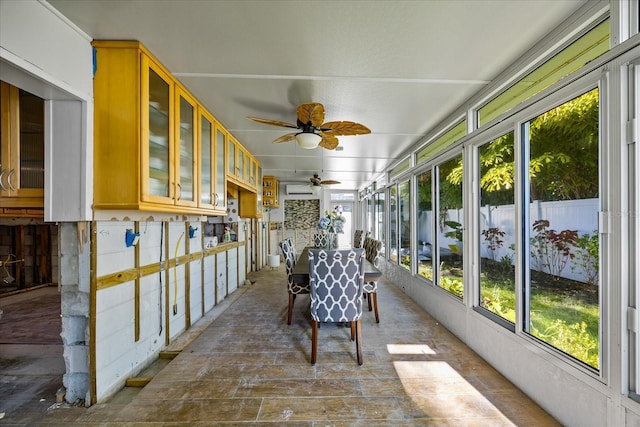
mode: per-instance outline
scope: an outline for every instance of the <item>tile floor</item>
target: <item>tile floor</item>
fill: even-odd
[[[311,330],[307,295],[297,297],[292,325],[286,325],[287,300],[284,267],[277,270],[265,269],[249,276],[257,283],[240,289],[225,302],[216,317],[207,316],[192,327],[198,331],[175,359],[158,368],[153,380],[142,389],[124,389],[107,402],[87,408],[52,406],[38,415],[14,413],[0,420],[0,425],[119,426],[152,425],[173,426],[186,425],[209,426],[216,425],[369,426],[554,426],[560,425],[538,406],[390,283],[382,279],[378,291],[381,323],[376,325],[373,313],[365,311],[363,318],[364,365],[358,367],[355,357],[355,343],[350,340],[349,328],[331,324],[322,325],[319,332],[318,360],[314,367],[309,363]]]

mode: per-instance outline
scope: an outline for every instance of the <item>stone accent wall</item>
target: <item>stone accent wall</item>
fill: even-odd
[[[307,200],[284,200],[284,238],[291,238],[298,254],[307,246],[311,244],[311,240],[312,234],[316,228],[320,217],[320,199],[311,199]]]
[[[320,200],[316,199],[310,200],[284,200],[284,225],[285,229],[315,229],[320,217]]]

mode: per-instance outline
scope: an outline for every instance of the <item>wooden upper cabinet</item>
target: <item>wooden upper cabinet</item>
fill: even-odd
[[[44,100],[23,90],[4,82],[0,82],[0,199],[4,208],[36,208],[41,209],[44,205],[44,153],[45,123]]]
[[[263,206],[269,208],[273,207],[278,208],[279,206],[279,181],[276,177],[272,176],[263,176],[262,179],[262,193],[263,195],[262,200]]]
[[[252,179],[252,172],[254,175],[257,165],[257,161],[232,135],[228,133],[227,152],[227,179],[240,189],[247,190],[251,192],[256,192],[256,182],[255,175]]]
[[[227,167],[231,167],[231,158],[228,154],[228,134],[208,111],[137,41],[93,41],[96,52],[96,72],[94,78],[95,117],[94,122],[94,209],[101,210],[121,209],[204,215],[226,215],[226,189]],[[237,161],[234,157],[232,166],[237,168]]]

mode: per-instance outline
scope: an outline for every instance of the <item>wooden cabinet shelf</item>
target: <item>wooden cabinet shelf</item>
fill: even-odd
[[[263,208],[279,208],[279,181],[273,176],[265,176],[262,178]]]

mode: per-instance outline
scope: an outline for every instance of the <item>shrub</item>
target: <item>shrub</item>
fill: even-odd
[[[584,273],[588,284],[597,286],[599,277],[599,237],[596,229],[592,234],[586,233],[576,239],[575,244],[575,257],[571,266],[572,272],[580,268]]]
[[[536,234],[531,238],[530,247],[531,258],[538,271],[547,272],[557,278],[559,278],[569,259],[573,259],[576,256],[570,251],[575,244],[578,234],[576,230],[564,230],[558,233],[553,229],[549,229],[550,224],[548,220],[536,220],[533,225],[533,229]]]

